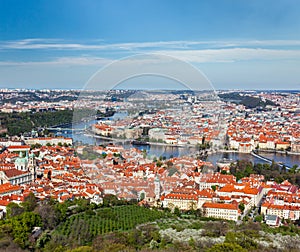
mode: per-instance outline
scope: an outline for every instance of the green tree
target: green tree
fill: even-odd
[[[181,216],[181,213],[178,207],[175,207],[174,210],[174,214],[179,217]]]
[[[263,220],[263,216],[261,215],[256,216],[254,219],[256,222],[262,222]]]
[[[169,160],[166,162],[167,167],[169,168],[173,167],[173,162]]]
[[[140,250],[143,244],[143,240],[142,233],[141,231],[137,229],[133,229],[130,233],[129,231],[128,238],[128,240],[127,241],[130,246],[134,247],[137,251]]]
[[[289,169],[289,173],[294,174],[295,174],[298,168],[298,165],[294,165]]]
[[[255,249],[258,247],[257,243],[247,234],[246,233],[247,230],[243,231],[245,232],[228,232],[225,237],[225,243],[234,244],[236,244],[240,246],[244,249],[250,250]]]
[[[93,252],[93,251],[92,247],[88,246],[81,246],[79,247],[74,249],[68,250],[66,251],[69,252]]]
[[[120,203],[118,199],[115,195],[109,194],[108,194],[104,196],[103,201],[103,206],[115,206],[120,204],[118,203]]]
[[[156,163],[157,168],[158,167],[161,167],[162,165],[161,159],[160,161],[159,159]]]
[[[212,221],[214,222],[208,221],[210,222],[206,222],[204,228],[205,229],[204,234],[207,236],[214,237],[225,236],[225,235],[228,231],[228,223],[223,221]]]
[[[239,203],[239,206],[238,206],[242,213],[243,211],[244,213],[245,208],[245,204],[243,202]]]
[[[216,244],[207,250],[205,251],[208,252],[247,252],[247,250],[243,248],[239,245],[235,243],[228,243],[227,242],[220,244]]]
[[[60,222],[65,220],[67,216],[68,207],[68,203],[66,202],[62,202],[64,203],[58,203],[54,205],[55,211],[57,211],[57,215],[58,219]]]
[[[248,164],[245,169],[244,172],[244,177],[248,177],[249,175],[254,173],[253,169],[253,165],[252,164]]]
[[[36,244],[36,248],[40,248],[38,249],[44,248],[47,243],[48,242],[52,239],[51,238],[50,232],[47,231],[47,232],[42,233],[40,237],[37,239]]]
[[[211,187],[213,191],[216,191],[217,187],[216,185],[212,185]]]
[[[33,193],[32,192],[27,196],[25,197],[24,202],[21,203],[21,204],[25,211],[33,211],[37,205],[37,199]]]
[[[6,208],[7,218],[11,218],[21,214],[24,212],[24,208],[19,205],[19,204],[12,202],[10,202],[7,206]]]
[[[57,209],[54,208],[56,207],[48,202],[42,202],[36,209],[36,211],[41,217],[43,224],[44,229],[53,229],[59,222],[60,213],[59,212]]]
[[[24,212],[24,213],[11,219],[10,222],[12,226],[12,234],[14,238],[14,241],[19,244],[22,248],[27,248],[30,244],[29,237],[33,229],[33,227],[40,226],[42,225],[42,221],[40,216],[38,214],[31,212]]]
[[[147,152],[144,148],[142,152],[143,153],[143,157],[145,160],[147,156]]]
[[[145,198],[145,193],[143,191],[140,195],[140,200],[146,199]]]

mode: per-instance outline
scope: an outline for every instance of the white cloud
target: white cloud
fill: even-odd
[[[213,62],[231,62],[253,60],[300,60],[300,50],[284,50],[270,49],[266,49],[256,48],[258,49],[250,48],[230,48],[226,49],[218,49],[196,50],[171,50],[157,51],[157,53],[165,54],[190,62],[198,63]]]
[[[102,50],[108,54],[107,58],[92,56],[93,52],[87,52],[90,54],[82,54],[76,57],[77,51],[74,57],[69,57],[60,56],[49,60],[39,61],[0,61],[0,66],[51,65],[106,65],[112,61],[110,52],[143,53],[153,53],[172,56],[185,61],[193,63],[220,62],[257,61],[262,60],[266,61],[289,60],[300,60],[300,48],[296,47],[300,45],[300,41],[296,40],[267,40],[261,41],[257,40],[249,41],[170,41],[130,43],[104,44],[92,44],[91,42],[98,43],[100,41],[90,41],[90,44],[70,43],[66,43],[66,41],[57,39],[49,39],[35,38],[16,41],[4,42],[0,42],[0,49],[4,50],[7,49],[45,49],[49,50],[53,49],[70,50],[89,50],[93,51]],[[296,48],[290,49],[284,48],[284,46],[293,46]],[[270,48],[264,48],[264,46],[270,46]],[[58,54],[64,55],[63,51]]]
[[[17,61],[0,61],[0,66],[41,66],[41,65],[46,66],[57,65],[55,66],[64,65],[77,65],[81,66],[86,65],[97,65],[102,66],[108,64],[112,62],[112,60],[104,58],[96,57],[61,57],[48,61],[26,61],[21,62]]]
[[[86,43],[71,42],[67,40],[57,39],[52,39],[34,38],[32,39],[28,39],[12,41],[0,41],[0,49],[32,50],[36,49],[37,50],[47,49],[52,50],[116,50],[127,51],[143,49],[143,50],[160,49],[188,49],[192,50],[210,48],[253,47],[261,47],[265,48],[272,47],[292,47],[290,46],[299,47],[300,45],[300,40],[251,40],[247,41],[241,40],[219,40],[197,41],[165,41],[143,42],[121,43],[105,43],[105,41],[93,40]]]
[[[165,41],[151,42],[129,43],[124,43],[104,44],[102,41],[100,45],[98,41],[91,41],[91,43],[68,43],[68,41],[61,40],[57,39],[24,39],[26,40],[10,41],[5,41],[0,44],[0,49],[17,49],[21,50],[30,49],[53,49],[62,50],[60,49],[69,50],[128,50],[132,50],[142,48],[186,48],[189,46],[197,44],[206,44],[207,42],[182,41]]]
[[[227,63],[242,61],[267,61],[300,60],[300,50],[288,50],[253,48],[229,48],[225,49],[220,49],[187,50],[153,50],[152,53],[170,56],[192,63],[204,63],[209,62],[216,63],[220,62]],[[41,61],[0,61],[0,66],[14,66],[55,65],[98,65],[102,66],[111,63],[113,60],[109,58],[97,57],[86,55],[83,56],[75,57],[61,57],[53,58],[53,60]],[[154,63],[151,60],[146,57],[146,64]],[[144,63],[142,59],[140,59],[140,64]]]

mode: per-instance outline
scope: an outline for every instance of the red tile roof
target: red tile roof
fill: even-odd
[[[236,204],[219,203],[214,203],[206,202],[203,204],[203,208],[211,208],[226,209],[238,210],[238,205]]]
[[[3,171],[8,178],[16,177],[17,176],[27,174],[28,172],[21,171],[14,168],[15,169],[5,170]]]
[[[2,194],[15,191],[21,190],[21,187],[17,185],[11,185],[10,183],[7,183],[0,185],[0,194]]]

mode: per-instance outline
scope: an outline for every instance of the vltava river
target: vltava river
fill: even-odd
[[[168,158],[171,156],[178,157],[178,156],[191,155],[196,153],[196,149],[192,148],[175,147],[154,145],[140,145],[136,146],[129,143],[123,144],[124,148],[129,148],[134,147],[142,150],[145,149],[148,155],[157,157],[164,156]],[[215,153],[208,156],[207,160],[215,164],[219,160],[223,158],[235,160],[249,160],[255,163],[264,163],[266,162],[253,156],[249,154],[239,153]],[[276,153],[264,153],[259,154],[265,157],[276,162],[282,162],[287,166],[291,167],[296,164],[296,165],[300,166],[300,155],[288,155]],[[72,133],[67,131],[63,131],[60,135],[67,137],[72,137],[75,142],[81,142],[85,144],[94,144],[96,145],[108,143],[109,141],[97,138],[85,134],[79,133]],[[82,129],[86,125],[88,126],[93,124],[97,121],[92,120],[88,122],[84,122],[73,125],[73,128]],[[121,117],[116,113],[114,117]]]

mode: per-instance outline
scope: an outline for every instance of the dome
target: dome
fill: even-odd
[[[15,161],[15,165],[19,166],[23,165],[25,166],[28,162],[28,160],[25,156],[24,158],[22,152],[20,152],[19,156]]]

